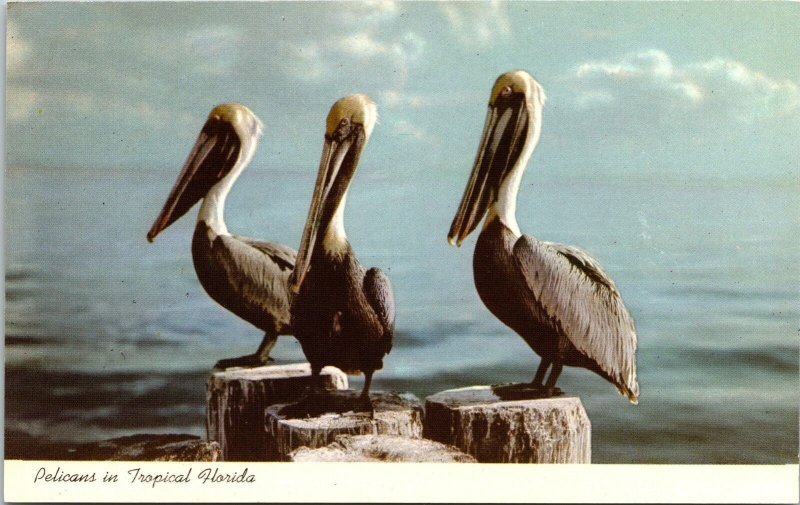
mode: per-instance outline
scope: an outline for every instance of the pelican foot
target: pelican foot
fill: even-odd
[[[370,398],[368,395],[359,395],[355,401],[353,405],[353,411],[359,413],[365,413],[369,414],[369,417],[374,419],[374,407]]]
[[[559,388],[554,386],[555,387],[546,387],[542,388],[542,390],[545,396],[543,397],[552,397],[563,396],[564,392]]]
[[[286,418],[291,419],[317,417],[325,412],[325,393],[317,391],[309,391],[297,402],[285,405],[279,409],[278,414]]]
[[[266,365],[274,361],[271,357],[264,358],[255,353],[253,354],[232,358],[220,359],[214,366],[215,369],[223,370],[231,368],[253,368]]]
[[[538,384],[524,383],[515,383],[511,384],[491,385],[492,392],[502,400],[519,400],[540,399],[560,396],[564,394],[560,388],[554,387],[547,387]]]

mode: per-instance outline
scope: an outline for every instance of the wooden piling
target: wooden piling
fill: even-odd
[[[339,435],[332,444],[319,448],[313,449],[306,447],[300,447],[291,452],[288,459],[294,462],[437,462],[467,463],[476,462],[473,457],[462,452],[454,447],[430,440],[386,435]]]
[[[295,401],[303,395],[311,384],[310,367],[308,363],[293,364],[214,372],[207,381],[206,396],[206,424],[208,440],[219,442],[223,461],[263,461],[267,443],[265,428],[265,411],[270,405]],[[326,388],[331,390],[346,389],[348,385],[347,376],[341,371],[333,367],[327,367],[322,370],[322,378]]]
[[[414,395],[382,392],[370,392],[374,412],[373,416],[362,412],[328,413],[315,417],[290,419],[281,414],[282,405],[273,405],[267,409],[266,421],[267,444],[264,459],[271,461],[289,461],[291,452],[300,447],[317,448],[324,447],[334,442],[338,435],[390,435],[408,438],[421,438],[423,429],[423,412],[422,403]],[[333,394],[341,396],[357,396],[356,391],[338,391]]]
[[[426,398],[424,437],[454,446],[476,458],[479,462],[554,463],[591,463],[591,424],[579,398],[572,396],[565,396],[542,399],[504,400],[494,393],[491,386],[475,386],[441,392]]]

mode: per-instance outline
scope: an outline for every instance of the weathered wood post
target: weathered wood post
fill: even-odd
[[[266,421],[267,444],[264,459],[271,461],[287,461],[291,452],[300,447],[319,448],[333,443],[338,435],[390,435],[408,438],[421,438],[423,430],[423,409],[421,401],[413,395],[383,392],[370,392],[374,414],[354,412],[323,414],[317,417],[291,419],[281,414],[282,405],[274,405],[267,408]],[[354,397],[359,393],[351,390],[334,392],[335,395],[343,397],[349,396]]]
[[[591,424],[579,398],[571,396],[526,400],[504,400],[495,394],[491,386],[475,386],[441,392],[426,398],[424,437],[454,446],[473,456],[480,462],[555,463],[591,463]]]
[[[387,435],[339,435],[332,444],[319,448],[313,449],[306,447],[301,447],[290,453],[289,460],[295,462],[436,462],[475,463],[475,459],[454,447],[430,440]]]
[[[309,363],[294,364],[214,372],[207,381],[206,396],[206,424],[208,440],[220,443],[223,461],[263,461],[267,443],[265,429],[265,411],[270,405],[295,401],[303,395],[311,384]],[[327,367],[321,370],[326,389],[334,390],[348,388],[347,376],[337,368]]]

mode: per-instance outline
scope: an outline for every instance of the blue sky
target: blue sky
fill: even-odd
[[[414,3],[382,0],[358,3],[30,3],[9,5],[7,48],[7,146],[9,166],[63,168],[163,170],[174,176],[213,104],[235,100],[251,107],[265,123],[266,135],[254,163],[289,170],[316,170],[327,109],[340,96],[362,91],[377,100],[381,119],[368,150],[374,159],[390,165],[392,175],[408,176],[433,170],[464,179],[476,150],[491,84],[499,72],[524,67],[538,79],[547,92],[542,138],[533,159],[543,177],[608,177],[747,180],[764,177],[797,183],[800,154],[800,5],[788,3],[576,3],[558,2]]]

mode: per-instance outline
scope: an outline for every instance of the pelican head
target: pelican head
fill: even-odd
[[[210,113],[161,211],[147,235],[148,241],[152,242],[158,234],[182,216],[214,187],[223,180],[227,181],[225,192],[251,159],[263,130],[263,125],[256,115],[245,106],[234,103],[227,103],[215,107]]]
[[[377,119],[377,106],[367,95],[359,94],[342,98],[334,103],[327,117],[323,149],[315,187],[295,266],[289,281],[292,291],[298,292],[308,269],[311,256],[320,234],[328,234],[333,236],[335,241],[344,242],[342,221],[343,209],[348,187],[357,167],[359,158],[371,134]]]
[[[499,75],[492,89],[482,137],[469,181],[448,235],[448,243],[460,246],[463,241],[477,226],[492,205],[496,206],[498,212],[504,214],[500,217],[509,221],[508,225],[518,233],[514,213],[517,192],[522,174],[540,135],[541,119],[545,96],[543,89],[531,75],[521,69]]]

